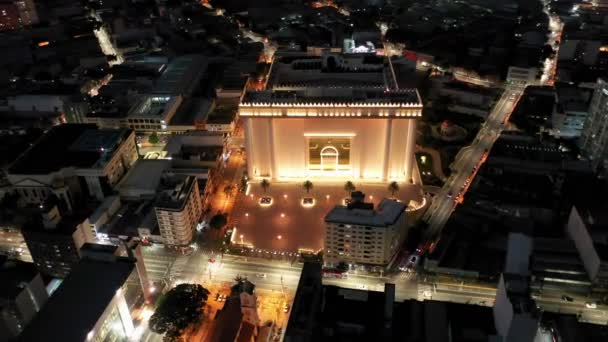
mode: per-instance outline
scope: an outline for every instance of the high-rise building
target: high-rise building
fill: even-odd
[[[33,264],[14,260],[8,260],[4,257],[0,256],[0,278],[3,280],[0,283],[0,341],[4,341],[4,338],[13,338],[18,335],[45,303],[48,297],[42,277]]]
[[[93,241],[93,237],[89,228],[85,226],[84,221],[88,215],[86,213],[63,216],[58,206],[58,200],[54,197],[50,197],[41,207],[41,217],[34,217],[22,227],[22,234],[30,252],[34,263],[40,272],[46,275],[59,278],[65,278],[80,258],[79,249],[87,242]]]
[[[192,176],[169,174],[165,174],[161,179],[155,204],[155,209],[161,235],[167,244],[182,246],[190,244],[192,240],[198,221],[202,214],[202,207],[198,185],[196,177]]]
[[[276,57],[265,90],[245,92],[239,107],[239,113],[244,122],[249,176],[254,179],[264,177],[289,181],[298,181],[304,179],[337,179],[342,178],[372,181],[400,180],[409,181],[412,176],[416,126],[416,120],[421,116],[422,104],[416,89],[398,89],[390,61],[371,54],[344,55],[325,53],[320,56],[301,55]]]
[[[40,311],[27,326],[19,337],[21,341],[53,340],[58,341],[88,341],[92,342],[111,341],[126,341],[136,333],[143,331],[144,327],[136,327],[130,309],[136,310],[141,307],[140,295],[143,290],[139,281],[137,281],[136,260],[131,255],[127,257],[117,256],[113,246],[99,246],[91,245],[83,248],[84,258],[76,265],[68,278],[64,280]]]
[[[325,250],[324,259],[329,265],[341,262],[381,266],[386,266],[394,259],[407,234],[407,227],[405,221],[405,213],[406,205],[391,199],[383,199],[376,209],[372,203],[364,203],[365,194],[357,191],[352,193],[352,201],[345,206],[335,206],[325,217],[326,226],[325,233]]]
[[[589,109],[589,113],[585,122],[579,143],[580,148],[583,155],[590,160],[592,168],[600,171],[608,169],[608,83],[602,79],[598,79],[597,83],[597,87],[592,97]]]

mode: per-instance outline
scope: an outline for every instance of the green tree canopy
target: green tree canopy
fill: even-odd
[[[180,284],[165,294],[158,302],[156,309],[149,322],[149,327],[151,331],[171,337],[179,336],[188,325],[198,320],[202,315],[202,310],[210,293],[208,290],[197,284]]]
[[[150,134],[148,138],[148,142],[151,144],[158,144],[159,142],[159,138],[156,132],[154,132]]]

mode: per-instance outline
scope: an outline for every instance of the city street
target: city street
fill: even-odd
[[[429,237],[437,238],[458,203],[462,202],[463,198],[477,171],[488,155],[494,143],[499,137],[524,90],[524,86],[516,85],[510,85],[505,90],[503,94],[489,115],[472,144],[462,149],[457,155],[452,165],[452,174],[447,180],[439,193],[434,198],[423,218],[429,224]]]

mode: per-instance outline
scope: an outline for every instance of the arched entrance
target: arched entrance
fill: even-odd
[[[337,171],[338,169],[339,155],[338,151],[335,147],[331,146],[325,146],[320,153],[320,162],[322,171]]]

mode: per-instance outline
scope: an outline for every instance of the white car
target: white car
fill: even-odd
[[[594,302],[586,302],[585,304],[586,308],[592,309],[596,309],[597,308],[597,304]]]
[[[427,290],[423,292],[423,296],[427,298],[433,297],[432,296],[432,295],[431,291]]]

